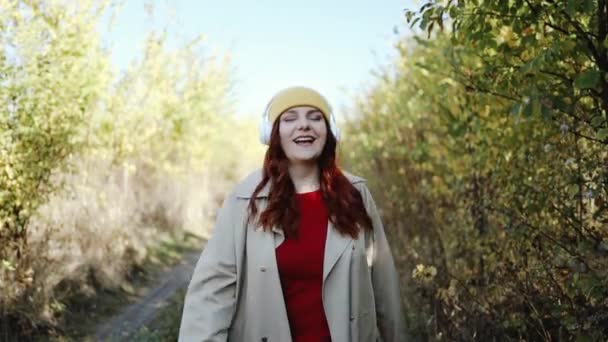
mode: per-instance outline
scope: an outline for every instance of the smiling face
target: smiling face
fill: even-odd
[[[286,156],[291,163],[307,163],[315,160],[321,155],[327,139],[327,125],[323,113],[314,107],[308,106],[298,106],[290,109],[281,114],[279,118],[279,133],[281,146]]]

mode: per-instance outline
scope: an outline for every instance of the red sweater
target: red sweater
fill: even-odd
[[[300,212],[300,220],[297,237],[286,239],[276,250],[276,256],[293,342],[331,342],[330,334],[322,302],[322,285],[324,252],[327,233],[328,219],[327,211],[323,203],[320,190],[296,195]]]

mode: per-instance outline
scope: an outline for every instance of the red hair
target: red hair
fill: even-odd
[[[267,183],[271,182],[267,207],[260,215],[259,222],[266,231],[275,226],[284,231],[286,236],[293,236],[297,234],[299,215],[295,192],[295,188],[288,172],[289,161],[282,148],[278,131],[280,120],[276,119],[271,132],[269,147],[266,151],[262,173],[262,179],[255,189],[249,203],[250,216],[255,217],[258,211],[255,201],[256,196]],[[372,222],[365,208],[361,194],[338,168],[336,162],[336,149],[337,141],[328,128],[327,140],[321,154],[317,160],[320,171],[320,189],[330,220],[341,234],[349,235],[353,238],[357,238],[360,228],[372,230]],[[327,121],[324,117],[327,126]]]

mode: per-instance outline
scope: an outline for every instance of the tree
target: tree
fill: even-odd
[[[450,59],[452,76],[475,98],[493,97],[502,100],[511,107],[511,114],[520,119],[519,127],[511,127],[520,137],[510,142],[517,146],[506,145],[509,158],[504,163],[497,159],[488,176],[494,178],[504,200],[480,205],[485,212],[506,219],[506,227],[518,231],[522,235],[514,240],[523,245],[526,259],[514,264],[528,270],[516,288],[524,294],[522,318],[533,317],[532,321],[516,327],[518,332],[528,335],[537,330],[538,337],[549,340],[566,336],[597,337],[604,333],[608,315],[608,296],[605,247],[608,235],[608,208],[606,204],[608,185],[608,35],[608,6],[605,0],[566,1],[515,0],[511,1],[466,1],[426,2],[418,12],[406,11],[408,20],[430,34],[451,20],[451,45],[446,52]],[[541,286],[537,288],[526,285],[532,280]],[[559,159],[559,163],[546,157],[551,154]],[[496,171],[504,173],[497,177]]]
[[[414,276],[402,278],[412,333],[428,340],[526,340],[597,339],[607,334],[608,318],[608,211],[606,204],[608,193],[605,92],[606,69],[601,65],[605,34],[606,2],[494,1],[429,2],[416,12],[406,12],[409,21],[427,32],[427,38],[404,39],[400,46],[400,57],[358,104],[360,116],[351,122],[349,150],[343,154],[353,169],[366,175],[384,213],[402,274]],[[446,34],[436,31],[449,23],[452,29]]]
[[[54,172],[68,166],[68,158],[84,145],[78,138],[92,110],[98,103],[100,93],[107,84],[107,64],[99,47],[93,20],[107,7],[107,2],[79,2],[83,16],[72,16],[63,6],[49,6],[39,1],[1,1],[0,9],[0,101],[3,105],[0,109],[0,260],[9,270],[14,258],[20,259],[27,241],[26,228],[30,217],[56,187],[51,178]],[[96,73],[85,72],[96,69]]]

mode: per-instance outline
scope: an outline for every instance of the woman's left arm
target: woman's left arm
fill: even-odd
[[[382,222],[374,200],[367,186],[363,184],[362,189],[362,196],[368,213],[372,221],[373,227],[371,257],[372,262],[371,269],[372,281],[375,299],[376,313],[378,325],[378,329],[384,342],[402,342],[407,341],[401,304],[401,297],[399,287],[399,277],[394,262],[393,256],[388,243]]]

